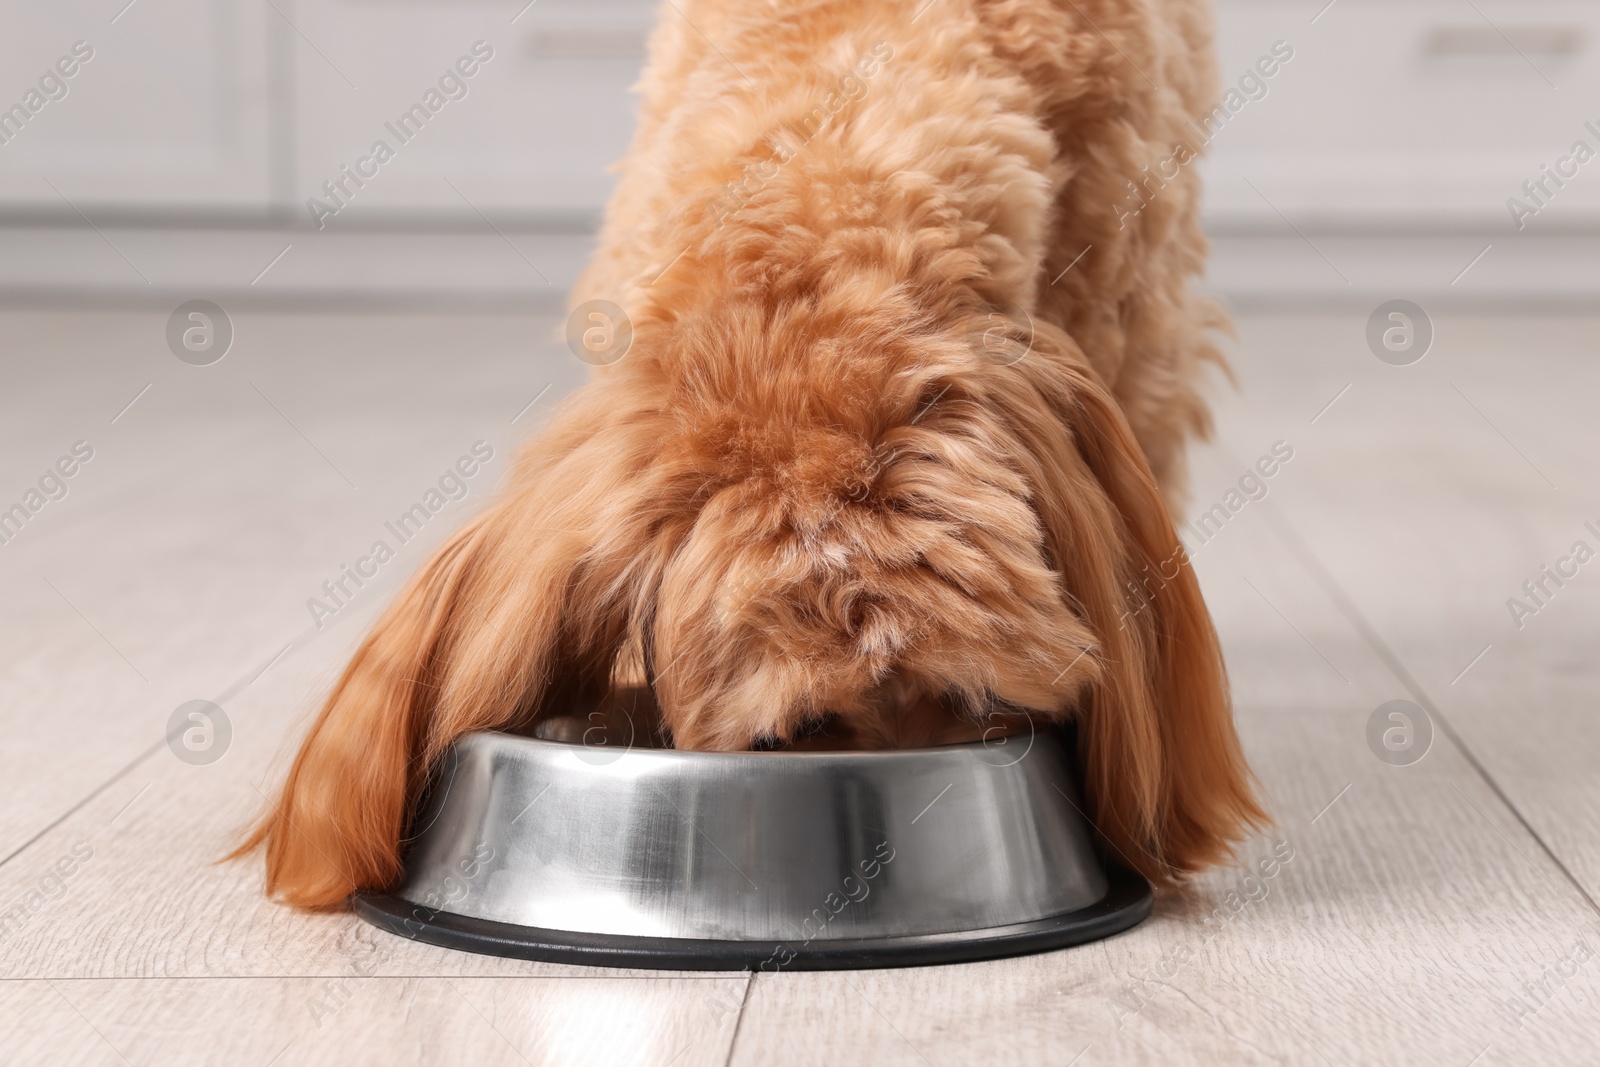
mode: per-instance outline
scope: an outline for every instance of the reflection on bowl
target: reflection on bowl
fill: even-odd
[[[486,732],[463,737],[448,754],[418,812],[404,882],[392,892],[358,897],[360,914],[392,931],[434,943],[527,958],[620,965],[718,969],[883,966],[992,957],[1059,947],[1118,932],[1148,915],[1151,890],[1138,876],[1103,868],[1076,797],[1067,742],[1057,732],[1013,733],[973,743],[891,751],[767,751],[715,753],[667,750],[647,707],[609,707],[593,715],[545,721],[536,738]]]

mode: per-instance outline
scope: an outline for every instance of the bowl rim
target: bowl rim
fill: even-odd
[[[1108,890],[1100,900],[1074,911],[1009,925],[943,933],[810,941],[809,945],[779,940],[720,940],[608,934],[538,928],[468,916],[416,904],[394,892],[362,892],[351,897],[352,908],[359,917],[388,933],[440,947],[511,958],[573,965],[670,970],[727,971],[765,971],[784,948],[791,954],[772,970],[830,970],[892,968],[973,962],[1058,950],[1114,936],[1140,924],[1153,911],[1154,891],[1149,880],[1121,865],[1104,864]]]
[[[972,752],[979,750],[995,751],[997,747],[986,740],[950,744],[888,749],[856,749],[785,751],[751,749],[732,750],[678,749],[628,745],[622,747],[618,757],[634,752],[665,758],[710,759],[756,757],[767,759],[813,760],[818,759],[873,759],[913,757],[934,754]],[[559,749],[604,751],[614,746],[593,746],[502,730],[477,730],[461,735],[451,744],[450,749],[472,738],[491,738],[528,743],[532,746]],[[1044,723],[1027,734],[1012,734],[1005,737],[1026,737],[1030,742],[1042,734],[1050,734],[1059,742],[1066,744],[1062,723]]]

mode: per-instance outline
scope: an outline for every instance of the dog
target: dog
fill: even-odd
[[[235,855],[265,848],[268,893],[299,908],[324,909],[399,877],[408,816],[439,755],[469,730],[524,730],[642,686],[673,746],[717,751],[805,744],[819,736],[854,747],[904,747],[981,736],[985,721],[1073,721],[1086,811],[1111,854],[1165,888],[1222,859],[1263,815],[1234,730],[1219,642],[1170,516],[1183,499],[1185,443],[1210,431],[1202,379],[1223,360],[1209,337],[1227,321],[1190,289],[1205,260],[1192,158],[1214,80],[1208,10],[1193,0],[673,0],[652,37],[636,131],[575,305],[607,300],[625,314],[632,338],[623,359],[603,363],[520,455],[503,496],[441,545],[364,639],[303,742],[280,795]]]

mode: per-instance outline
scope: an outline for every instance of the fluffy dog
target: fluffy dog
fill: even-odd
[[[300,749],[279,799],[240,851],[266,846],[268,891],[299,907],[326,908],[399,875],[408,814],[436,758],[465,731],[527,728],[642,679],[675,746],[723,751],[786,743],[824,724],[854,745],[894,747],[949,739],[990,714],[1074,721],[1088,813],[1112,850],[1163,886],[1218,859],[1260,814],[1236,740],[1216,636],[1167,509],[1180,499],[1185,440],[1209,429],[1197,379],[1218,356],[1205,334],[1221,317],[1188,291],[1204,257],[1193,168],[1157,174],[1192,145],[1213,83],[1207,12],[1199,0],[922,0],[674,0],[653,37],[638,126],[592,263],[573,298],[615,302],[632,319],[632,348],[571,397],[520,457],[504,497],[456,533],[425,564],[355,654]]]

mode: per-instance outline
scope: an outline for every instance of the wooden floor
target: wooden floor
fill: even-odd
[[[1,509],[82,440],[94,454],[0,553],[0,996],[7,1064],[970,1064],[1498,1064],[1591,1062],[1600,1011],[1600,723],[1596,717],[1600,561],[1586,565],[1518,621],[1505,603],[1581,540],[1600,549],[1600,420],[1592,318],[1437,316],[1433,351],[1411,368],[1380,364],[1363,343],[1366,312],[1240,318],[1236,393],[1219,386],[1217,443],[1194,456],[1194,503],[1206,510],[1280,441],[1293,457],[1209,540],[1191,545],[1231,660],[1241,734],[1279,825],[1243,850],[1240,865],[1205,876],[1196,902],[1166,901],[1135,931],[1090,946],[1017,960],[911,970],[747,976],[589,970],[460,954],[391,938],[345,914],[304,916],[265,902],[256,864],[215,864],[278,777],[314,703],[398,582],[442,535],[484,502],[513,447],[586,370],[555,341],[552,320],[508,315],[234,313],[235,348],[212,368],[185,366],[166,351],[162,312],[0,312],[8,353],[0,397]],[[305,604],[479,440],[495,450],[486,471],[320,629]],[[175,707],[200,697],[225,707],[233,738],[222,760],[200,767],[177,760],[161,739]],[[1406,767],[1384,764],[1366,743],[1369,716],[1392,698],[1427,708],[1434,737],[1425,758]],[[1276,849],[1292,856],[1271,879],[1246,879],[1248,864]]]

